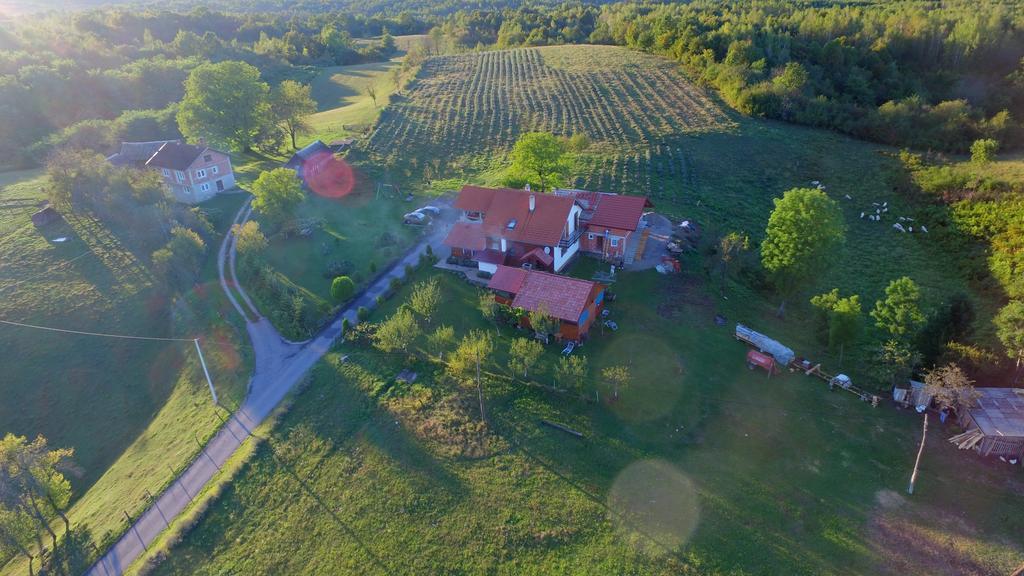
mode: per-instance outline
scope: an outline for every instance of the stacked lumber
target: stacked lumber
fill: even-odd
[[[957,445],[960,450],[964,450],[972,448],[978,444],[985,436],[980,429],[976,428],[954,436],[949,439],[949,442]]]

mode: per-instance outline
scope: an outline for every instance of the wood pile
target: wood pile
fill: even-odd
[[[976,446],[985,436],[980,429],[976,428],[954,436],[949,439],[949,442],[957,445],[960,450],[970,449]]]

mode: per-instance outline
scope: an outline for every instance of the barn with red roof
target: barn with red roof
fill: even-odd
[[[531,312],[541,311],[559,321],[559,328],[556,336],[560,339],[578,341],[585,339],[594,320],[599,317],[604,304],[605,286],[591,281],[534,270],[504,266],[498,266],[487,287],[495,293],[495,301]],[[523,324],[529,326],[528,318],[523,318]]]

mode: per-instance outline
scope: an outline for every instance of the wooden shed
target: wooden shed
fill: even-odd
[[[979,395],[974,407],[968,409],[962,418],[965,431],[977,430],[984,436],[974,447],[982,456],[1002,456],[1010,458],[1024,458],[1024,389],[1014,388],[983,388],[976,388]]]

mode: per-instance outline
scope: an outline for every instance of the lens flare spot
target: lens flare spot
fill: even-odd
[[[356,179],[352,166],[344,160],[327,152],[323,152],[307,160],[304,169],[304,173],[306,184],[313,193],[326,198],[339,198],[344,197],[351,193],[355,187]]]
[[[663,555],[674,551],[689,540],[699,523],[699,499],[695,485],[686,475],[666,461],[650,459],[633,462],[618,475],[608,495],[608,507],[610,518],[619,537],[635,548],[651,555]]]

